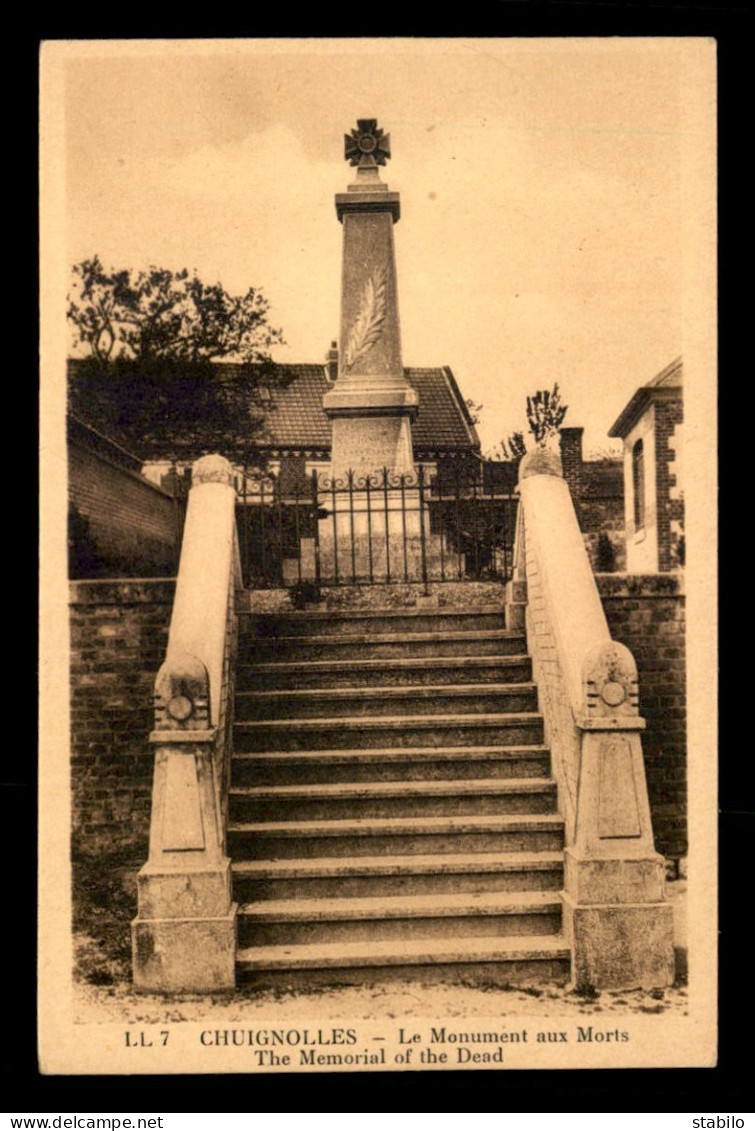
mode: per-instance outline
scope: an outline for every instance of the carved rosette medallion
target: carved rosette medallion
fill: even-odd
[[[623,645],[614,640],[597,646],[584,662],[583,675],[585,700],[588,716],[603,717],[614,715],[639,715],[638,686],[636,666],[631,652]]]
[[[205,665],[196,656],[181,653],[168,656],[160,669],[156,678],[154,694],[155,730],[180,729],[207,729],[209,725],[209,677]]]

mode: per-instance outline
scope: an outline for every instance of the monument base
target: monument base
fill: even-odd
[[[325,584],[346,580],[360,583],[392,581],[422,581],[427,578],[440,576],[443,562],[448,572],[455,572],[458,564],[456,555],[451,555],[441,543],[441,536],[430,533],[430,514],[416,487],[390,488],[386,493],[380,486],[369,490],[338,491],[329,500],[326,492],[323,499],[328,515],[320,520],[318,532],[321,582]]]
[[[368,583],[395,582],[422,582],[425,574],[429,580],[440,575],[440,538],[434,535],[425,539],[424,552],[421,538],[417,535],[404,538],[396,535],[369,538],[364,535],[338,541],[337,546],[332,534],[320,533],[320,572],[322,585],[344,582]],[[454,564],[446,553],[447,568]]]

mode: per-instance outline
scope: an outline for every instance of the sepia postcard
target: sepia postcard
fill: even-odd
[[[296,1073],[715,1066],[717,1060],[716,43],[708,38],[126,40],[48,41],[41,46],[41,674],[39,798],[39,1066],[44,1074]]]

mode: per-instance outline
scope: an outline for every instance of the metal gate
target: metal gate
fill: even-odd
[[[470,580],[506,580],[510,578],[518,497],[484,485],[480,474],[463,465],[430,477],[421,464],[414,475],[393,475],[386,469],[377,475],[361,476],[349,471],[345,477],[332,478],[316,471],[286,484],[276,475],[245,467],[240,477],[237,515],[243,576],[246,588],[273,588],[310,581],[315,585],[362,585],[416,582],[423,584]]]

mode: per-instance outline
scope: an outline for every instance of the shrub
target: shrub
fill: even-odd
[[[607,573],[614,572],[616,568],[616,551],[610,538],[605,532],[601,532],[598,538],[596,554],[596,568],[597,572]]]
[[[312,580],[302,580],[295,583],[289,591],[289,598],[294,608],[301,610],[308,604],[318,602],[321,596],[320,589],[316,582]]]

